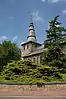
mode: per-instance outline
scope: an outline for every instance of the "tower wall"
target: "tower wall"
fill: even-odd
[[[36,36],[35,37],[35,32],[33,22],[31,22],[29,26],[29,31],[27,39],[27,41],[21,44],[21,58],[26,59],[28,59],[38,63],[40,63],[40,58],[41,54],[40,54],[36,55],[38,54],[31,56],[30,55],[31,53],[36,51],[39,46],[40,48],[41,44],[37,43]],[[28,57],[27,58],[27,56],[28,56]]]
[[[32,52],[36,50],[36,48],[40,46],[39,44],[32,42],[28,42],[30,43],[27,43],[23,45],[22,45],[21,49],[21,53],[22,57],[27,55]]]

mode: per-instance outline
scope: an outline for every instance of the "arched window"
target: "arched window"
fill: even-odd
[[[33,62],[35,62],[35,56],[33,59]]]
[[[38,55],[37,57],[37,64],[38,62]]]

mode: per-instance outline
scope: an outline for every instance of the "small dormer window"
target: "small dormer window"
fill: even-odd
[[[27,44],[27,49],[29,49],[29,44]]]
[[[23,47],[24,49],[25,51],[25,46]]]
[[[37,48],[37,45],[35,45],[35,48]]]

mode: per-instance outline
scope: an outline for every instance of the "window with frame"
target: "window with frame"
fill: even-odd
[[[29,44],[27,44],[27,49],[29,49]]]
[[[35,61],[35,56],[33,59],[34,63]]]
[[[25,51],[25,46],[23,46],[23,47]]]

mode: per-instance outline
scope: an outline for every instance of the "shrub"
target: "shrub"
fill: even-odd
[[[42,85],[42,83],[56,80],[60,80],[58,81],[62,80],[62,77],[58,71],[56,67],[51,67],[44,65],[39,65],[27,60],[25,61],[24,59],[23,61],[21,60],[19,61],[13,61],[12,63],[8,63],[8,65],[4,66],[4,67],[1,73],[0,74],[0,83],[1,81],[5,81],[9,82],[7,81],[17,82],[32,83],[41,83]]]

